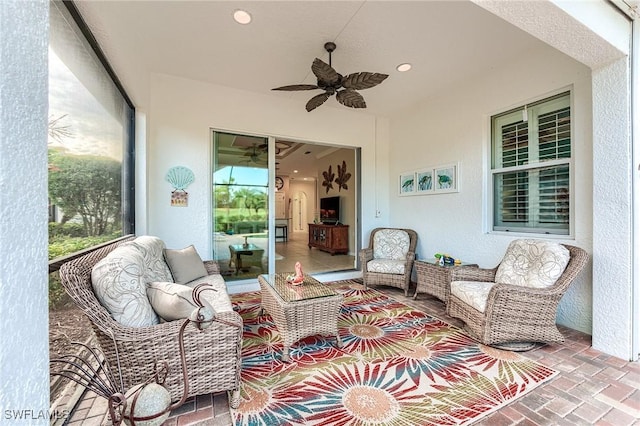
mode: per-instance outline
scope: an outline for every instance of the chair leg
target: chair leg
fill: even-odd
[[[240,391],[239,389],[236,389],[228,391],[229,406],[233,409],[237,409],[240,403]]]

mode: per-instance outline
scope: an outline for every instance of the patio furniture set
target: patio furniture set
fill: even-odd
[[[370,285],[388,285],[401,288],[408,297],[411,272],[415,263],[417,282],[414,300],[420,292],[435,296],[446,304],[448,315],[462,320],[465,324],[465,331],[474,339],[484,344],[508,348],[530,348],[532,343],[564,342],[564,338],[556,326],[556,315],[559,302],[569,287],[588,262],[588,254],[581,248],[549,241],[529,239],[518,239],[510,243],[500,264],[492,269],[484,269],[475,264],[465,263],[441,266],[433,260],[415,260],[417,236],[414,231],[405,229],[376,228],[371,233],[369,247],[360,253],[365,288]]]
[[[215,312],[213,325],[205,330],[186,330],[184,337],[188,375],[188,394],[193,395],[230,391],[230,406],[236,407],[239,402],[242,332],[242,319],[232,308],[225,284],[215,261],[202,261],[192,246],[181,250],[168,250],[159,238],[145,236],[112,243],[63,265],[60,274],[65,289],[89,318],[107,362],[121,374],[124,391],[154,375],[154,363],[163,360],[169,362],[170,372],[165,383],[173,400],[179,399],[185,386],[180,373],[178,331],[196,305],[190,290],[199,284],[208,284],[212,291],[203,291],[204,302]],[[402,289],[407,297],[414,263],[417,271],[417,286],[414,299],[421,293],[431,294],[447,304],[447,313],[464,321],[469,335],[481,343],[491,345],[515,342],[560,342],[564,340],[555,323],[556,308],[563,294],[588,261],[587,253],[578,247],[537,240],[515,240],[509,246],[501,263],[494,269],[483,269],[473,264],[439,266],[432,261],[414,260],[418,234],[411,229],[377,228],[371,232],[369,246],[360,252],[364,289],[372,285],[389,285]],[[316,335],[335,336],[337,348],[342,345],[338,330],[338,318],[344,296],[308,275],[300,286],[287,282],[287,274],[263,274],[258,277],[262,299],[262,310],[271,315],[283,340],[282,361],[289,362],[292,344],[306,337]],[[239,263],[242,250],[240,246],[234,260]]]

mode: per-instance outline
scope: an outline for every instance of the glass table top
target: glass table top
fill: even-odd
[[[286,277],[293,274],[285,273],[280,273],[276,274],[265,274],[261,276],[276,292],[285,302],[292,302],[324,297],[333,296],[337,294],[333,289],[310,276],[304,274],[304,280],[302,284],[298,285],[294,285],[287,282]]]

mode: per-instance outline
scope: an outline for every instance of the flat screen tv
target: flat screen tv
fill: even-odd
[[[337,224],[340,220],[340,196],[335,196],[333,197],[326,197],[320,199],[320,222],[327,224]]]

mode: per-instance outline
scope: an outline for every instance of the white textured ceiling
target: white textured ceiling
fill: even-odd
[[[136,107],[143,110],[148,109],[149,77],[152,73],[162,73],[299,101],[302,109],[309,97],[321,92],[272,92],[271,88],[289,84],[316,83],[309,67],[316,56],[328,62],[328,55],[322,47],[327,40],[338,44],[332,58],[334,68],[344,75],[354,72],[365,71],[390,74],[389,78],[379,86],[361,91],[368,105],[367,112],[389,116],[424,100],[435,92],[510,61],[543,43],[467,0],[454,1],[240,1],[79,1],[78,7]],[[241,25],[232,20],[232,12],[239,8],[249,11],[253,17],[251,25]],[[402,62],[411,62],[414,68],[405,74],[394,70]],[[333,98],[321,107],[343,108]]]

